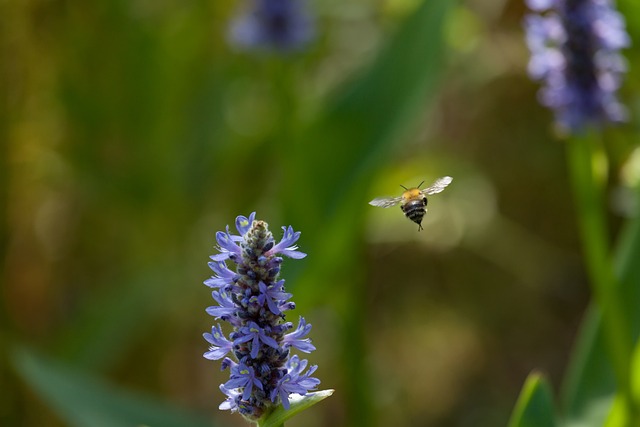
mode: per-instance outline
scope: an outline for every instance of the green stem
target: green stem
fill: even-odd
[[[360,300],[361,296],[366,294],[365,284],[363,280],[355,279],[345,294],[347,311],[343,313],[344,318],[343,341],[343,362],[346,368],[345,377],[345,394],[349,403],[349,409],[347,413],[347,425],[354,427],[366,427],[374,425],[373,412],[371,407],[372,397],[372,386],[366,357],[362,356],[368,354],[366,338],[367,322],[365,306]]]
[[[630,425],[640,425],[633,422],[637,420],[637,412],[632,395],[630,379],[630,365],[632,353],[632,337],[629,324],[619,292],[619,288],[612,266],[601,186],[597,179],[594,161],[598,153],[598,141],[593,133],[580,137],[575,137],[568,141],[568,158],[571,177],[577,207],[578,223],[592,291],[602,314],[607,347],[620,393],[624,400]]]

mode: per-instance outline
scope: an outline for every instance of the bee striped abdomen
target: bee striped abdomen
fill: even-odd
[[[422,229],[421,224],[423,218],[426,212],[426,208],[427,202],[426,198],[422,198],[424,199],[412,200],[406,203],[401,206],[402,210],[406,216],[408,218],[419,225],[419,230]]]

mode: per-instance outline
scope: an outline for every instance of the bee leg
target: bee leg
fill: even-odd
[[[418,227],[419,225],[418,231],[422,230],[423,228],[419,222]]]

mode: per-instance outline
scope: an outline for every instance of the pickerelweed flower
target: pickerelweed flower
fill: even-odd
[[[626,120],[626,111],[617,98],[617,91],[621,84],[621,78],[626,69],[626,63],[619,51],[630,45],[630,38],[626,32],[623,16],[615,10],[611,0],[526,0],[530,9],[536,13],[528,15],[525,19],[526,40],[531,53],[528,70],[532,79],[544,81],[544,86],[539,93],[540,102],[553,110],[560,129],[566,132],[579,131],[588,125],[600,126],[606,123],[620,122]]]
[[[247,10],[232,22],[229,37],[232,44],[242,50],[288,52],[301,49],[311,41],[315,35],[314,20],[307,7],[306,0],[247,0]]]
[[[283,227],[284,235],[281,241],[276,244],[266,222],[255,220],[255,212],[247,218],[239,215],[236,219],[236,227],[240,235],[231,234],[229,228],[216,234],[219,254],[213,255],[209,264],[215,275],[203,282],[213,289],[212,295],[217,304],[207,308],[206,312],[215,318],[230,323],[234,329],[227,339],[220,325],[213,325],[211,331],[203,334],[210,346],[203,356],[211,360],[222,360],[222,369],[230,368],[230,379],[219,388],[228,398],[218,407],[222,410],[237,411],[250,420],[255,421],[270,413],[280,403],[288,410],[289,395],[293,393],[304,395],[318,386],[321,381],[311,376],[318,366],[312,366],[305,372],[308,362],[290,354],[291,348],[308,353],[316,349],[309,338],[304,338],[312,327],[301,316],[295,331],[293,323],[285,321],[285,312],[296,307],[289,299],[293,296],[285,291],[284,280],[279,279],[280,266],[283,260],[280,254],[297,260],[307,255],[300,252],[295,244],[301,234],[290,227]],[[227,267],[226,261],[235,263],[235,273]],[[235,357],[235,361],[226,355]]]

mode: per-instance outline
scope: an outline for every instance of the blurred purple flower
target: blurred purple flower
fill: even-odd
[[[293,333],[285,334],[294,326],[286,320],[283,312],[295,308],[294,302],[287,301],[293,296],[285,291],[284,280],[278,278],[282,261],[280,254],[296,259],[306,256],[294,245],[301,235],[290,227],[284,227],[284,236],[277,245],[265,222],[255,220],[255,212],[248,217],[237,216],[236,227],[241,236],[233,235],[228,230],[215,234],[220,254],[212,256],[209,264],[215,275],[205,281],[205,285],[213,288],[212,297],[219,304],[206,308],[207,313],[216,318],[227,321],[235,328],[227,339],[219,325],[212,327],[211,333],[202,334],[210,346],[204,357],[213,360],[222,359],[222,369],[230,368],[230,379],[219,388],[228,398],[218,407],[223,410],[237,411],[250,420],[256,421],[281,403],[288,408],[288,399],[290,392],[305,395],[308,391],[316,388],[320,381],[310,375],[316,370],[315,366],[303,373],[308,362],[290,354],[291,347],[307,353],[316,350],[309,338],[304,338],[312,328],[301,316],[298,327]],[[226,264],[226,259],[236,263],[236,272],[231,271]],[[237,362],[226,356],[234,356]]]
[[[231,25],[229,38],[233,45],[242,50],[257,50],[283,52],[297,51],[307,45],[315,36],[314,19],[309,11],[305,0],[247,0],[246,6],[248,10],[236,18]]]
[[[577,132],[589,125],[601,126],[606,123],[625,121],[626,110],[618,100],[616,93],[621,84],[621,78],[626,69],[626,63],[619,50],[630,45],[630,40],[625,28],[623,16],[615,10],[611,0],[526,0],[529,8],[536,12],[525,17],[526,40],[531,53],[528,70],[532,79],[544,81],[544,86],[539,93],[540,102],[554,111],[557,123],[564,132]]]

